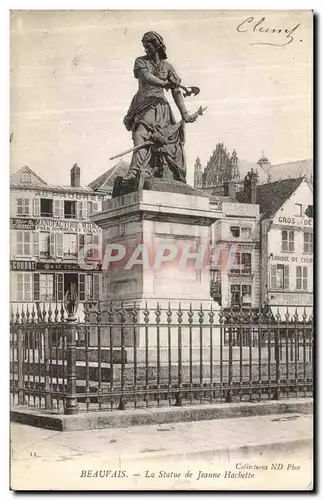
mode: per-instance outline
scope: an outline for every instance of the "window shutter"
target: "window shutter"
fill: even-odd
[[[85,219],[87,218],[87,201],[82,201],[81,203],[82,209],[81,207],[82,213],[82,218]]]
[[[62,257],[63,255],[63,234],[62,232],[58,232],[57,231],[55,240],[56,246],[56,256],[58,257]]]
[[[96,259],[100,259],[101,252],[100,245],[99,234],[94,234],[93,237],[93,243],[95,246],[95,248],[93,250],[93,257]]]
[[[277,269],[276,265],[272,265],[271,268],[271,288],[273,289],[277,289]]]
[[[23,215],[23,199],[21,198],[17,198],[17,215]]]
[[[39,256],[39,233],[38,231],[33,233],[33,252],[34,256]]]
[[[23,234],[24,243],[23,246],[24,246],[23,253],[24,256],[30,256],[31,254],[31,235],[32,233],[28,231],[24,231]]]
[[[57,273],[56,278],[56,298],[57,302],[62,302],[64,299],[64,274],[62,273]]]
[[[93,277],[93,297],[95,301],[98,301],[100,297],[100,293],[101,279],[100,281],[101,275],[99,274],[94,274]]]
[[[307,267],[304,266],[303,269],[303,289],[306,290],[307,290],[307,282],[308,274],[307,270],[308,271]]]
[[[40,215],[40,199],[39,197],[35,197],[33,200],[33,210],[34,216],[39,217]]]
[[[64,200],[59,200],[60,202],[60,213],[59,217],[62,218],[64,218]]]
[[[60,201],[62,200],[58,199],[54,199],[54,217],[60,217],[60,205],[61,207]]]
[[[33,300],[36,302],[40,300],[40,274],[38,273],[34,273],[33,276]]]
[[[55,256],[55,232],[50,232],[50,256],[53,257]]]
[[[24,273],[24,301],[32,301],[32,273],[28,272]]]
[[[16,253],[18,256],[22,256],[23,254],[23,235],[22,231],[17,231],[16,234]]]
[[[23,273],[15,273],[16,277],[16,287],[17,285],[16,292],[16,297],[18,302],[22,302],[23,300]]]
[[[289,289],[289,265],[285,265],[284,268],[284,289]]]
[[[24,198],[24,215],[30,215],[30,201],[32,201],[28,198]]]
[[[82,273],[83,274],[79,274],[79,300],[81,301],[85,301],[85,281],[86,275]]]
[[[77,211],[76,215],[77,219],[81,219],[82,217],[82,203],[81,201],[77,201],[76,205]]]

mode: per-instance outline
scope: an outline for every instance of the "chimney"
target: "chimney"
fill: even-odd
[[[75,163],[73,166],[73,167],[70,172],[71,176],[71,186],[74,187],[80,187],[80,167]]]
[[[230,181],[224,181],[223,185],[224,191],[224,196],[229,196],[227,197],[235,198],[236,194],[236,187],[234,182]]]
[[[257,173],[253,171],[253,169],[251,169],[251,171],[245,176],[244,183],[244,197],[245,203],[254,204],[256,204],[256,194],[258,178]]]

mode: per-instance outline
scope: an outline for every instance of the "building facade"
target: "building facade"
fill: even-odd
[[[314,241],[313,194],[312,188],[305,178],[287,179],[263,186],[259,186],[257,195],[260,201],[261,219],[260,223],[261,241],[261,301],[273,307],[278,306],[289,306],[289,313],[294,314],[296,307],[300,307],[299,311],[302,315],[304,306],[311,311],[313,304],[313,263]],[[272,199],[276,200],[275,204]]]
[[[11,302],[21,304],[61,303],[72,285],[77,290],[80,304],[86,300],[98,300],[101,288],[101,229],[90,221],[91,215],[101,210],[102,201],[107,197],[106,193],[96,191],[87,186],[80,186],[80,168],[75,164],[71,170],[71,182],[69,186],[49,185],[28,167],[23,167],[11,177],[11,203],[10,238]],[[79,259],[80,253],[86,245],[94,245],[86,254],[86,270]]]
[[[211,205],[221,200],[222,215],[221,219],[215,222],[212,227],[212,246],[214,250],[213,265],[211,265],[211,293],[213,298],[225,308],[258,308],[260,301],[260,235],[259,220],[260,216],[259,207],[254,201],[256,190],[256,174],[247,177],[244,182],[245,202],[240,204],[235,198],[235,183],[224,183],[224,190],[227,196],[219,197],[211,197],[210,201]]]

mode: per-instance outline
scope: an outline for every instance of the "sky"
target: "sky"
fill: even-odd
[[[121,123],[139,83],[133,78],[133,64],[136,57],[144,55],[141,39],[144,32],[153,30],[161,34],[166,42],[168,59],[187,86],[194,85],[200,87],[200,95],[185,100],[188,111],[194,113],[200,105],[207,106],[205,114],[192,124],[187,124],[185,145],[188,173],[188,182],[192,184],[195,158],[199,156],[204,167],[218,142],[223,142],[229,151],[236,150],[240,158],[254,162],[265,152],[272,164],[312,158],[312,14],[308,11],[56,11],[13,11],[11,15],[11,53],[10,92],[11,172],[27,165],[50,184],[69,184],[69,170],[76,161],[81,168],[81,183],[87,184],[116,164],[110,157],[132,146],[131,135]],[[171,96],[167,94],[175,114],[180,119]],[[123,160],[130,161],[131,155],[124,155]],[[287,33],[294,28],[289,38]]]

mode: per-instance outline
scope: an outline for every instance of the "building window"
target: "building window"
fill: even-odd
[[[45,273],[47,274],[40,274],[40,301],[54,301],[55,299],[55,293],[54,282],[55,282],[54,278],[55,274],[49,274]]]
[[[52,199],[42,198],[40,200],[40,213],[41,217],[53,217],[53,201]]]
[[[71,233],[64,233],[63,247],[64,251],[64,256],[67,257],[75,257],[78,255],[77,240],[77,234]]]
[[[236,285],[231,285],[231,305],[233,306],[250,305],[251,303],[251,285],[246,285],[234,284]]]
[[[31,174],[28,172],[24,172],[22,173],[21,174],[21,183],[30,184],[31,182]]]
[[[32,273],[26,273],[16,273],[17,279],[16,283],[17,287],[16,292],[17,301],[20,302],[25,302],[32,301]]]
[[[308,287],[308,282],[307,280],[308,276],[307,267],[303,266],[297,266],[296,269],[296,289],[298,290],[302,290],[307,291]]]
[[[29,216],[30,214],[30,199],[28,198],[17,198],[17,216]]]
[[[99,300],[101,282],[100,278],[101,278],[99,274],[85,274],[81,273],[83,274],[79,274],[79,301],[93,300],[95,301]]]
[[[236,274],[251,274],[251,254],[249,253],[243,253],[239,251],[235,253],[235,256],[234,265],[232,266],[231,273]]]
[[[294,231],[290,230],[282,230],[282,251],[294,252]]]
[[[251,228],[249,227],[242,227],[241,229],[241,233],[242,237],[246,239],[250,239],[251,235]]]
[[[32,233],[29,231],[17,231],[16,236],[17,234],[17,255],[20,256],[30,256],[31,254],[31,237]]]
[[[39,250],[40,256],[43,256],[48,257],[50,254],[50,233],[48,232],[40,232],[39,235]]]
[[[82,255],[84,259],[89,260],[99,260],[100,256],[100,243],[98,234],[79,234],[79,253]],[[86,254],[83,253],[86,251]]]
[[[313,253],[313,233],[309,232],[304,232],[304,245],[303,249],[304,253]]]
[[[303,214],[303,208],[302,204],[298,204],[296,203],[295,205],[296,211],[295,215],[298,216],[302,216]]]
[[[239,237],[240,237],[240,228],[236,226],[231,226],[230,229],[232,236],[236,238]]]
[[[64,299],[64,277],[63,273],[56,273],[56,287],[55,284],[55,275],[46,273],[42,274],[38,273],[34,273],[33,278],[33,294],[35,302],[44,301],[51,301],[62,302]]]
[[[76,201],[71,201],[65,200],[64,203],[64,216],[65,218],[74,219],[76,218]]]
[[[288,290],[289,288],[289,265],[285,265],[279,264],[277,265],[272,265],[271,268],[271,289],[276,290]]]

